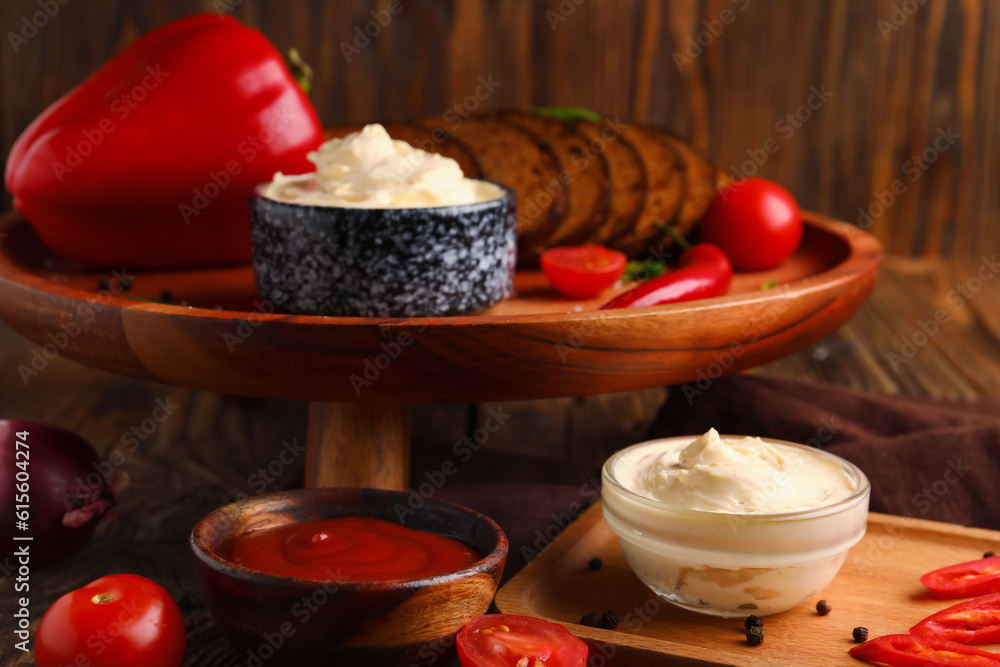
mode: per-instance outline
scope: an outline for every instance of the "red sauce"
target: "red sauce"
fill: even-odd
[[[419,578],[454,572],[466,568],[482,558],[473,548],[457,540],[434,533],[411,528],[376,518],[354,516],[284,525],[243,534],[224,543],[219,550],[221,557],[251,569],[275,575],[318,580],[353,581],[380,581]]]

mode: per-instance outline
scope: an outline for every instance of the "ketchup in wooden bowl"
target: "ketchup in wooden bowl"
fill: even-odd
[[[430,577],[458,571],[470,567],[482,557],[475,549],[455,539],[423,530],[419,530],[381,519],[363,516],[350,516],[283,525],[244,533],[225,542],[219,550],[219,555],[244,567],[275,575],[317,580],[346,581],[388,581]]]
[[[241,664],[277,667],[323,664],[383,667],[406,667],[427,662],[427,646],[454,646],[453,636],[470,620],[486,612],[496,592],[509,549],[507,538],[495,521],[475,510],[431,498],[413,510],[409,493],[384,490],[323,488],[262,494],[218,508],[202,518],[193,529],[189,541],[200,591],[217,628],[235,649]],[[434,654],[446,663],[447,656]]]

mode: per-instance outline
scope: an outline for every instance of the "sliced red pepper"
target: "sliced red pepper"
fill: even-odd
[[[699,243],[683,253],[678,264],[678,269],[663,276],[646,282],[630,290],[619,295],[604,305],[601,309],[650,306],[709,298],[725,295],[731,284],[733,272],[731,264],[723,251],[713,244]]]
[[[898,634],[879,637],[852,648],[849,652],[854,657],[868,661],[877,665],[887,665],[891,667],[955,667],[959,666],[980,667],[995,667],[1000,664],[1000,656],[986,651],[948,640],[928,637],[917,637],[907,634]]]
[[[918,636],[941,638],[965,644],[984,644],[1000,642],[1000,594],[993,594],[972,599],[947,608],[924,619],[910,629],[910,633]]]
[[[316,111],[286,67],[282,56],[261,33],[228,16],[205,14],[179,19],[145,34],[44,111],[16,140],[6,165],[6,182],[15,206],[53,252],[89,264],[135,268],[233,263],[250,261],[248,198],[256,184],[271,179],[275,171],[301,173],[314,170],[305,155],[324,140]]]
[[[978,596],[994,593],[1000,593],[1000,556],[990,557],[945,567],[920,576],[920,581],[938,597],[948,599]]]

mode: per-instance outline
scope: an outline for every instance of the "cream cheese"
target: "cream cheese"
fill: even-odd
[[[415,148],[404,141],[393,140],[381,124],[369,124],[359,131],[341,139],[330,139],[306,157],[316,165],[315,173],[293,176],[277,173],[263,193],[267,198],[289,203],[320,206],[360,208],[416,208],[471,204],[499,199],[506,193],[503,189],[489,182],[466,178],[456,160]]]
[[[754,436],[734,441],[723,440],[713,428],[688,445],[668,443],[634,449],[618,461],[612,473],[624,487],[644,497],[676,507],[715,512],[740,513],[762,513],[805,510],[833,503],[850,497],[858,489],[857,482],[830,458],[815,455],[806,449],[765,442]]]

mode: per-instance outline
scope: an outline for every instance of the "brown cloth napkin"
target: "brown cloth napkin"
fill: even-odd
[[[1000,401],[958,402],[874,394],[824,384],[740,375],[721,378],[705,390],[690,386],[674,387],[649,431],[648,438],[702,433],[712,426],[722,434],[756,435],[817,446],[859,465],[872,483],[870,510],[1000,530]]]

